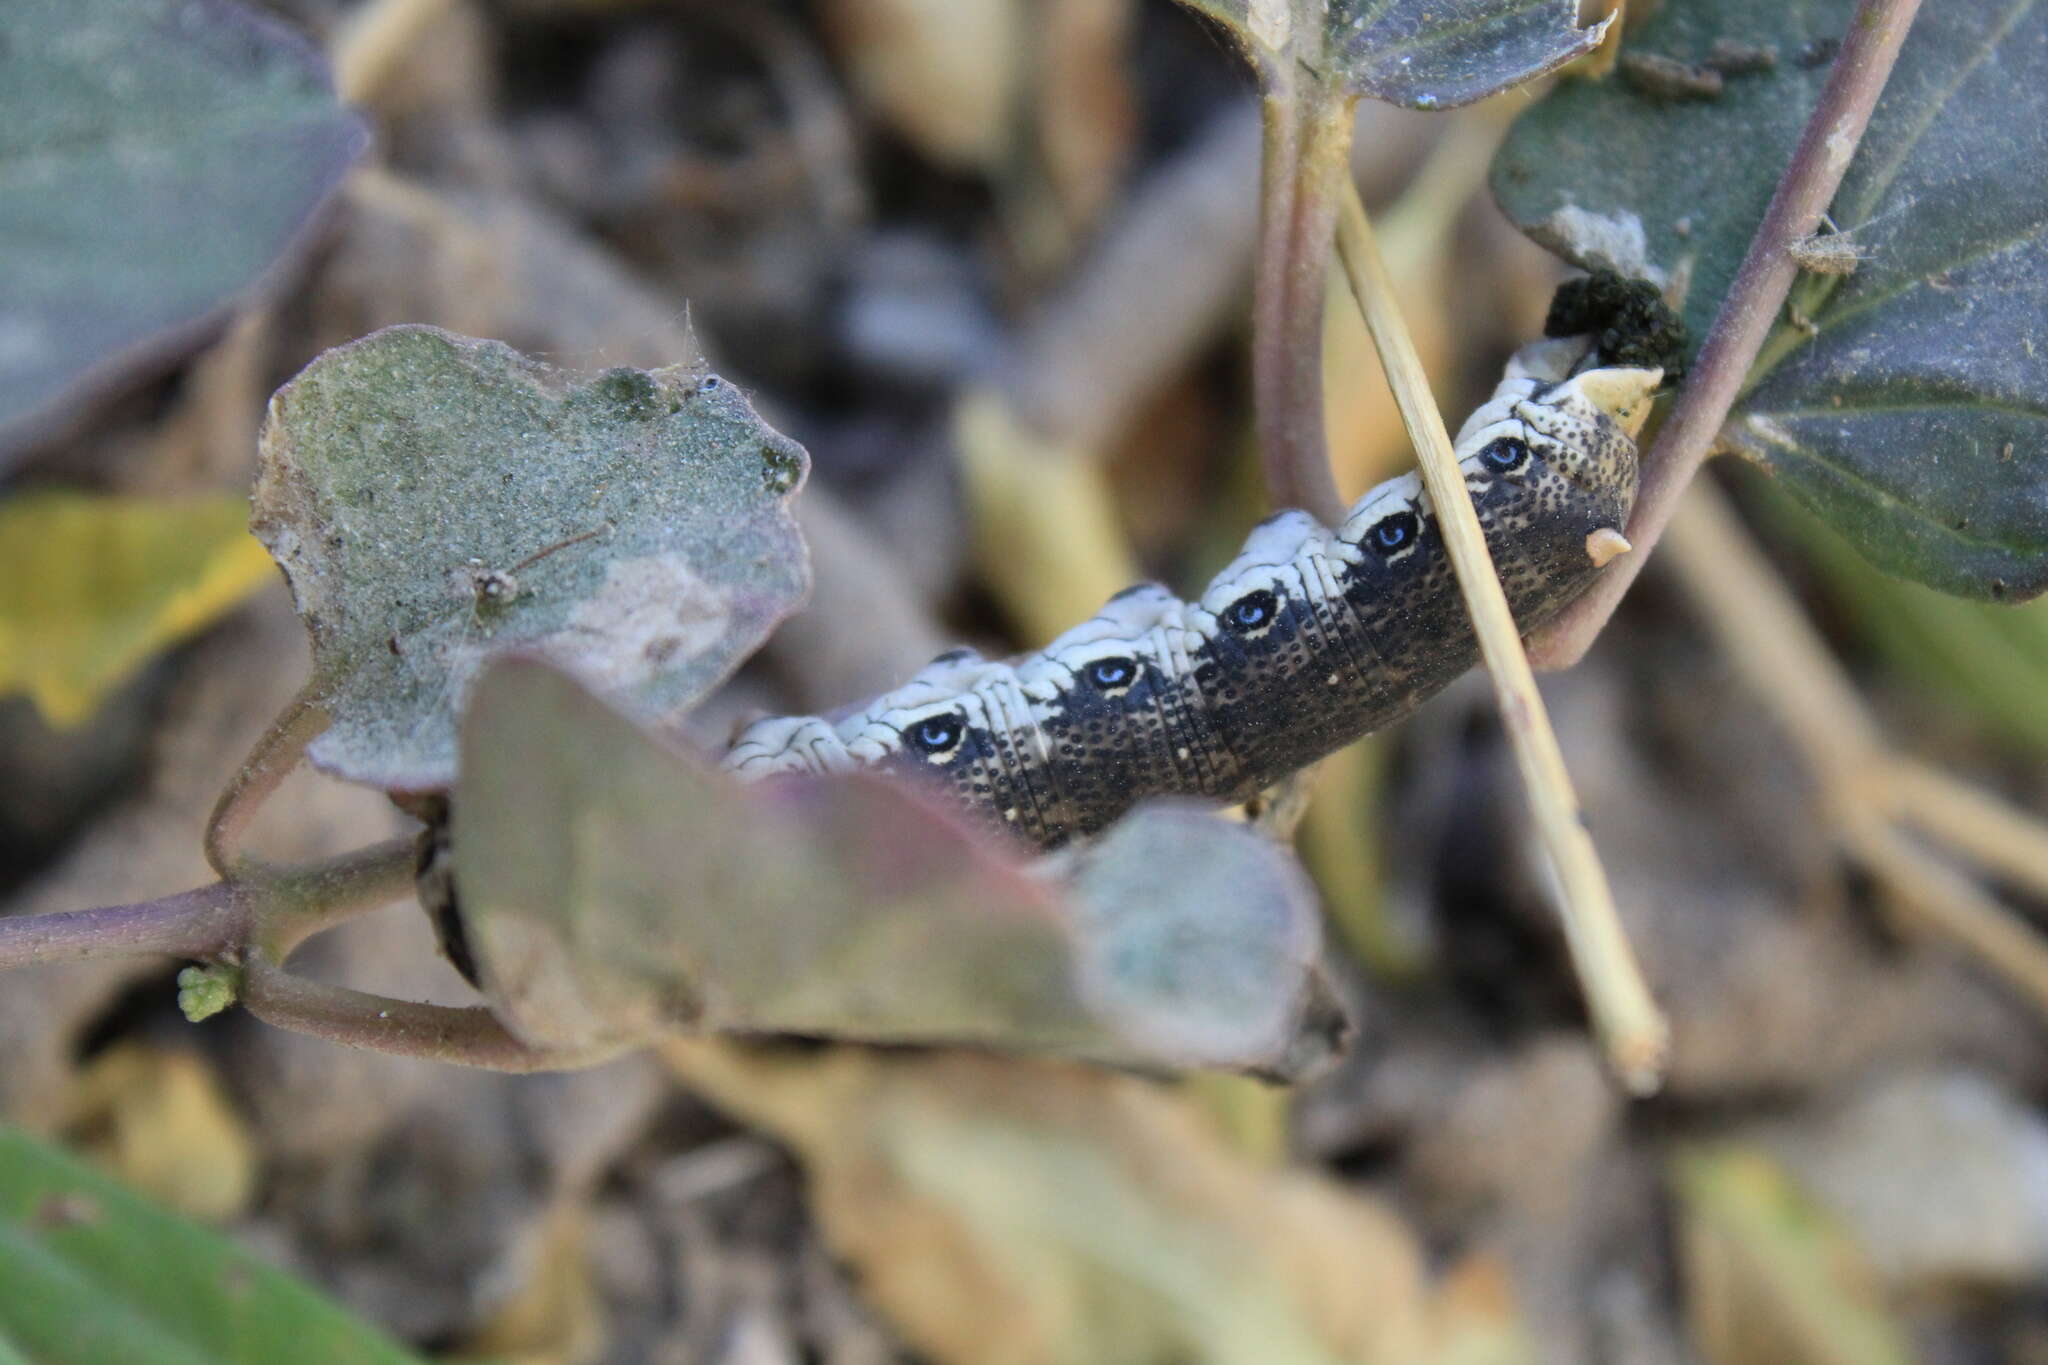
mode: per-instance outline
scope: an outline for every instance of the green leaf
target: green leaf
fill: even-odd
[[[166,1213],[70,1156],[12,1129],[0,1127],[0,1361],[25,1360],[40,1365],[200,1365],[406,1365],[413,1357],[302,1284],[270,1268],[217,1235]]]
[[[462,925],[487,997],[508,1026],[533,1045],[568,1048],[647,1040],[665,1030],[799,1033],[888,1042],[964,1042],[1065,1052],[1159,1066],[1232,1066],[1290,1073],[1320,1058],[1310,976],[1319,937],[1312,895],[1297,864],[1268,840],[1185,807],[1152,808],[1113,830],[1071,875],[1071,897],[1023,868],[1023,853],[960,824],[879,775],[746,786],[662,745],[561,673],[531,660],[496,662],[480,680],[463,732],[463,774],[453,802],[452,849]]]
[[[2048,692],[2048,597],[2011,607],[1956,600],[1927,588],[1881,575],[1833,531],[1798,512],[1788,499],[1758,488],[1745,505],[1793,545],[1817,578],[1817,584],[1842,612],[1843,622],[1907,680],[1920,686],[1930,707],[1966,714],[1999,741],[2048,755],[2048,710],[2040,702]]]
[[[54,727],[81,724],[95,712],[103,698],[158,652],[201,630],[273,581],[271,564],[245,528],[246,502],[240,495],[170,499],[114,497],[59,491],[19,494],[0,503],[0,693],[25,692]]]
[[[1578,28],[1576,0],[1182,0],[1227,28],[1250,53],[1292,53],[1335,90],[1417,108],[1440,109],[1467,104],[1553,70],[1598,45],[1608,21]]]
[[[0,8],[0,283],[0,461],[59,422],[93,390],[165,357],[197,337],[290,246],[366,144],[364,124],[337,102],[319,52],[277,23],[227,0],[10,0]]]
[[[392,790],[445,789],[456,773],[456,719],[482,661],[511,648],[555,661],[645,719],[668,719],[727,677],[809,590],[808,563],[787,503],[808,469],[803,449],[765,425],[735,388],[691,366],[574,377],[499,345],[424,327],[395,327],[323,354],[273,398],[262,441],[254,528],[288,575],[313,641],[315,682],[335,720],[309,752],[329,772]]]
[[[1922,9],[1832,211],[1864,258],[1850,276],[1803,275],[1734,415],[1730,438],[1883,570],[1947,592],[2001,601],[2031,597],[2048,586],[2048,176],[2048,11],[2021,0]],[[1721,38],[1775,51],[1773,69],[1729,77],[1719,97],[1676,102],[1619,83],[1561,88],[1518,123],[1494,166],[1495,194],[1520,227],[1575,261],[1686,284],[1685,319],[1699,337],[1711,323],[1828,72],[1823,57],[1850,21],[1851,0],[1671,0],[1631,35],[1629,50],[1698,63]]]

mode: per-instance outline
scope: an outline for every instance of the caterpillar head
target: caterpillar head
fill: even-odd
[[[1661,378],[1661,370],[1607,367],[1585,370],[1537,390],[1513,406],[1531,448],[1569,482],[1601,502],[1614,504],[1616,525],[1624,519],[1635,495],[1638,473],[1638,453],[1634,438],[1648,414],[1651,394]]]
[[[1562,338],[1533,343],[1517,352],[1490,400],[1471,415],[1460,430],[1456,444],[1471,473],[1517,477],[1512,462],[1525,452],[1539,458],[1541,467],[1597,501],[1618,526],[1633,499],[1638,475],[1635,437],[1647,415],[1652,394],[1662,377],[1661,370],[1589,365],[1586,338]]]
[[[1652,398],[1663,377],[1662,369],[1610,366],[1582,371],[1564,382],[1561,401],[1588,403],[1633,440],[1639,433],[1649,413]]]

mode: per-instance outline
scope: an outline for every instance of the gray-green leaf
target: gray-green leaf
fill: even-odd
[[[573,377],[502,346],[425,327],[395,327],[323,354],[273,398],[262,442],[253,527],[287,573],[313,641],[315,688],[335,719],[309,752],[325,770],[394,791],[444,789],[456,775],[456,720],[482,661],[507,649],[547,658],[585,679],[617,703],[648,719],[671,718],[725,678],[808,591],[808,563],[787,503],[808,469],[803,449],[765,425],[735,388],[692,366]]]
[[[1352,94],[1423,109],[1448,108],[1470,103],[1553,70],[1598,45],[1607,21],[1579,29],[1576,0],[1182,0],[1229,29],[1249,53],[1293,52],[1331,86]]]
[[[197,336],[291,244],[367,142],[364,126],[337,102],[318,51],[277,23],[227,0],[10,0],[0,7],[0,305],[0,458],[48,431],[96,387],[163,358]]]
[[[1883,570],[1945,591],[1994,600],[2018,600],[2048,589],[2048,175],[2048,11],[2025,0],[1922,8],[1832,212],[1860,259],[1850,274],[1803,274],[1735,412],[1730,437]],[[1517,124],[1494,167],[1495,194],[1522,228],[1582,265],[1608,264],[1688,289],[1683,310],[1697,337],[1710,325],[1827,74],[1827,59],[1853,14],[1852,0],[1669,0],[1631,38],[1629,48],[1695,64],[1709,60],[1717,39],[1772,51],[1775,67],[1728,77],[1720,96],[1677,102],[1618,82],[1561,88]]]
[[[481,679],[464,726],[463,772],[453,805],[452,846],[460,915],[488,1000],[513,1031],[535,1046],[576,1049],[648,1039],[665,1030],[795,1033],[884,1042],[965,1042],[1171,1067],[1222,1066],[1289,1074],[1327,1052],[1311,976],[1319,935],[1313,897],[1297,864],[1270,841],[1186,807],[1143,808],[1090,851],[1062,889],[1025,870],[1022,853],[970,829],[880,776],[746,786],[660,744],[563,674],[531,660],[495,662]]]
[[[165,1212],[63,1152],[0,1126],[0,1361],[21,1360],[43,1365],[212,1365],[409,1365],[411,1356],[310,1289],[246,1254],[217,1235]]]

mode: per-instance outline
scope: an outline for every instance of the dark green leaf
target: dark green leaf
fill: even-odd
[[[2048,589],[2048,175],[2048,11],[2020,0],[1923,8],[1833,209],[1861,258],[1851,275],[1802,275],[1730,427],[1733,440],[1884,570],[1953,593],[2010,601]],[[1631,36],[1630,49],[1699,64],[1722,38],[1776,52],[1772,69],[1729,76],[1719,97],[1678,102],[1618,83],[1561,88],[1518,124],[1495,165],[1495,193],[1522,228],[1582,265],[1604,264],[1686,288],[1685,315],[1697,338],[1709,327],[1826,76],[1826,58],[1854,10],[1850,0],[1742,1],[1671,0]]]
[[[194,339],[289,246],[366,143],[363,124],[336,101],[320,54],[282,26],[227,0],[10,0],[0,7],[0,339],[0,457],[44,432],[89,391]]]
[[[395,327],[323,354],[273,398],[262,442],[254,528],[288,574],[313,640],[315,680],[336,719],[310,750],[314,761],[339,775],[398,791],[444,788],[456,774],[455,720],[483,659],[510,648],[556,661],[645,718],[670,718],[715,686],[800,602],[808,587],[808,563],[787,503],[808,469],[803,449],[763,424],[737,389],[692,366],[568,376],[502,346],[423,327]]]
[[[1230,30],[1251,53],[1290,51],[1333,87],[1352,94],[1424,109],[1448,108],[1470,103],[1552,70],[1599,44],[1606,22],[1580,29],[1575,0],[1182,0]]]
[[[2048,756],[2048,709],[2040,701],[2048,692],[2048,597],[2013,607],[1961,602],[1916,584],[1899,581],[1877,572],[1832,530],[1801,513],[1766,486],[1744,503],[1795,548],[1841,615],[1845,625],[1910,683],[1918,683],[1930,707],[1963,713],[2000,741]]]
[[[405,1365],[410,1356],[302,1284],[266,1266],[220,1237],[159,1209],[71,1157],[12,1129],[0,1127],[0,1362],[27,1360],[39,1365],[303,1365]]]
[[[897,1042],[969,1042],[1171,1066],[1231,1066],[1285,1072],[1315,1060],[1316,1039],[1303,1037],[1318,933],[1312,896],[1297,865],[1270,841],[1184,806],[1142,810],[1091,850],[1072,879],[1072,897],[1023,867],[1023,855],[875,776],[746,786],[658,743],[564,675],[533,661],[505,660],[484,673],[464,725],[463,770],[454,805],[452,844],[462,923],[488,999],[512,1029],[534,1045],[571,1048],[646,1039],[666,1029],[792,1033]]]
[[[1470,103],[1553,70],[1598,45],[1607,23],[1582,29],[1576,26],[1577,0],[1334,0],[1329,20],[1329,64],[1345,90],[1417,108],[1446,108]]]
[[[1661,286],[1683,281],[1682,314],[1696,346],[1710,327],[1804,122],[1829,73],[1816,45],[1839,40],[1854,0],[1738,0],[1668,0],[1628,36],[1626,52],[1704,62],[1717,40],[1732,39],[1771,50],[1777,59],[1771,69],[1729,78],[1716,99],[1682,101],[1654,95],[1620,79],[1562,83],[1517,122],[1495,160],[1491,183],[1502,208],[1526,232],[1582,267],[1610,266],[1624,275],[1650,278]]]

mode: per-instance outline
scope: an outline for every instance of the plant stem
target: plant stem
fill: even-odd
[[[2036,889],[2048,885],[2039,860],[2048,850],[2048,832],[1994,798],[1910,762],[1892,758],[1858,693],[1715,488],[1704,483],[1670,525],[1670,550],[1679,579],[1727,654],[1813,771],[1844,849],[1895,894],[1902,909],[1969,952],[2023,995],[2033,1007],[2048,1015],[2048,943],[2029,923],[1900,831],[1899,823],[1915,823],[1981,862]]]
[[[1615,909],[1613,897],[1540,696],[1448,434],[1430,391],[1427,376],[1395,301],[1394,288],[1356,189],[1342,196],[1338,232],[1339,252],[1372,334],[1411,440],[1494,685],[1503,721],[1543,842],[1559,880],[1561,917],[1574,964],[1610,1064],[1626,1086],[1637,1094],[1653,1093],[1661,1083],[1668,1047],[1668,1027],[1647,988]]]
[[[246,875],[147,902],[31,916],[0,917],[0,970],[114,956],[161,954],[204,961],[236,961],[255,940],[281,955],[311,935],[407,893],[413,880],[413,840],[395,839],[316,863],[282,869],[273,874]]]
[[[2037,897],[2048,897],[2048,832],[2039,821],[1988,792],[1967,784],[1946,773],[1908,759],[1895,759],[1881,774],[1882,800],[1895,817],[1944,842],[1986,870]]]
[[[1262,103],[1265,139],[1262,166],[1260,236],[1254,280],[1253,323],[1253,392],[1255,420],[1267,490],[1275,507],[1303,507],[1331,525],[1340,521],[1345,511],[1327,458],[1322,399],[1323,300],[1339,192],[1350,183],[1349,158],[1354,100],[1305,86],[1290,62],[1275,62]]]
[[[48,914],[0,918],[0,970],[123,955],[163,954],[178,957],[212,960],[225,957],[245,941],[251,921],[249,897],[235,886],[221,882],[147,902]]]
[[[2037,1012],[2048,1017],[2048,946],[2033,926],[1952,866],[1902,836],[1896,825],[1867,810],[1854,810],[1840,817],[1842,837],[1849,854],[1897,896],[1900,908],[1974,957],[1988,972],[2004,980]]]
[[[285,869],[261,887],[263,894],[256,907],[255,946],[280,961],[308,938],[357,915],[400,899],[412,893],[415,878],[416,840],[402,836],[315,863]]]
[[[455,8],[451,0],[373,0],[357,8],[339,28],[329,46],[336,90],[342,100],[353,105],[375,105],[387,92],[394,79],[422,49],[422,39],[435,23]]]
[[[262,736],[215,806],[202,842],[207,862],[225,880],[233,880],[243,868],[238,845],[259,808],[301,761],[309,744],[330,724],[329,712],[314,699],[311,686],[296,696]]]
[[[1814,232],[1846,173],[1919,4],[1919,0],[1861,0],[1824,88],[1703,347],[1644,465],[1642,482],[1627,534],[1636,552],[1608,569],[1585,594],[1530,638],[1530,652],[1539,667],[1558,670],[1578,661],[1607,621],[1674,514],[1680,496],[1709,453],[1772,328],[1799,269],[1787,248]]]
[[[240,999],[253,1015],[272,1026],[365,1050],[507,1072],[567,1070],[593,1066],[630,1050],[631,1044],[615,1044],[589,1050],[552,1052],[534,1049],[519,1041],[484,1007],[453,1007],[406,1001],[317,982],[286,971],[260,955],[247,964]]]

